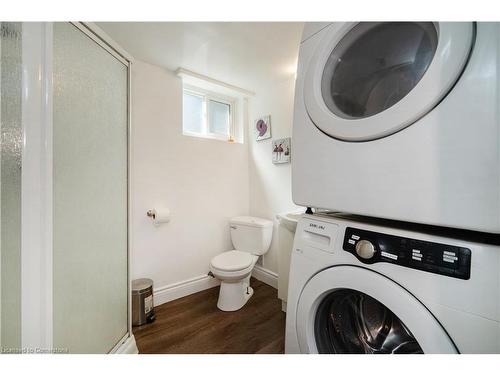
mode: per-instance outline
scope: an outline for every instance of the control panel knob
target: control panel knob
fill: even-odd
[[[356,244],[355,248],[356,252],[361,258],[366,259],[370,259],[375,255],[376,251],[374,245],[369,241],[365,240],[361,240],[356,243]]]

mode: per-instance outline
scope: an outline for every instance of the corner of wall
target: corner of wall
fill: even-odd
[[[249,126],[248,130],[249,146],[249,180],[250,192],[249,197],[250,215],[263,217],[272,220],[275,224],[273,232],[273,239],[270,250],[263,256],[263,267],[273,272],[277,272],[278,252],[276,216],[278,213],[297,210],[297,206],[293,203],[291,193],[291,164],[272,164],[272,139],[291,137],[292,131],[295,82],[295,77],[291,76],[288,80],[272,82],[262,89],[252,98],[249,110]],[[271,115],[271,138],[256,142],[253,136],[253,124],[255,119],[265,115]]]

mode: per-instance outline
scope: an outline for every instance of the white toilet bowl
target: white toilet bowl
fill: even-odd
[[[214,276],[221,281],[219,297],[217,305],[220,310],[227,311],[234,311],[239,309],[244,306],[249,299],[253,294],[253,290],[250,285],[250,277],[253,269],[258,257],[249,253],[233,250],[220,254],[211,260],[210,269]]]
[[[253,290],[250,285],[250,276],[259,256],[267,252],[271,244],[273,223],[268,220],[244,216],[246,217],[236,217],[230,220],[231,237],[235,250],[224,252],[213,258],[210,264],[210,269],[213,275],[221,281],[219,296],[217,306],[220,310],[227,311],[234,311],[243,307],[253,294]]]

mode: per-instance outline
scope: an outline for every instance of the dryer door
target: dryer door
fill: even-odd
[[[457,349],[444,329],[424,305],[402,287],[381,274],[364,268],[352,266],[336,266],[317,273],[305,286],[298,301],[296,326],[300,349],[305,353],[457,353]]]
[[[308,114],[315,125],[326,134],[338,139],[348,141],[368,141],[392,134],[412,124],[431,110],[447,95],[462,73],[472,48],[474,36],[474,23],[394,22],[364,22],[360,23],[332,24],[324,31],[307,71],[304,84],[304,99]]]

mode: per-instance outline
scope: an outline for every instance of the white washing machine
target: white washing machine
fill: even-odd
[[[495,233],[500,232],[500,23],[375,22],[371,23],[339,23],[306,25],[300,50],[294,111],[292,181],[293,200],[296,204],[376,217]]]
[[[350,218],[324,215],[305,215],[298,223],[291,262],[286,323],[286,353],[500,353],[500,249],[498,236],[488,236],[475,232],[447,231],[447,237],[442,237],[443,230],[428,226],[403,229],[401,223],[384,220],[364,222]]]

